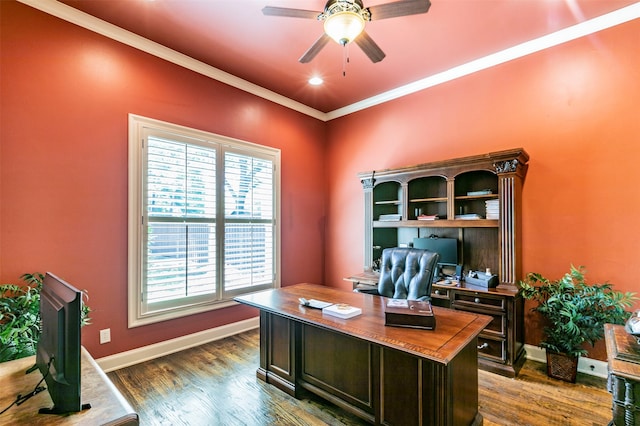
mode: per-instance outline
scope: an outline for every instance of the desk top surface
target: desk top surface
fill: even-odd
[[[237,297],[236,301],[304,323],[332,330],[381,345],[417,355],[446,365],[491,322],[491,317],[483,315],[437,307],[433,307],[436,321],[435,330],[427,330],[385,326],[384,307],[388,299],[383,297],[346,291],[314,284],[304,283],[277,289],[264,291]],[[321,310],[300,305],[298,299],[302,297],[334,303],[345,303],[362,309],[362,314],[353,318],[343,319],[323,314]]]

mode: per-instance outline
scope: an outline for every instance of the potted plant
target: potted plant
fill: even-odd
[[[584,347],[585,341],[593,345],[604,337],[604,323],[624,324],[631,314],[624,308],[631,307],[636,299],[635,293],[614,291],[610,283],[598,284],[587,284],[584,277],[585,271],[583,267],[576,268],[572,265],[569,271],[560,280],[552,281],[537,273],[529,273],[519,284],[524,298],[538,303],[532,310],[541,314],[546,322],[544,329],[544,338],[539,345],[547,351],[547,374],[551,377],[574,383],[576,379],[578,357],[586,355],[587,351]]]
[[[24,281],[25,285],[5,284],[0,285],[0,362],[12,360],[36,354],[37,344],[40,335],[40,317],[39,313],[40,297],[44,275],[39,273],[23,274],[20,278]],[[81,318],[83,326],[90,323],[89,313],[90,309],[84,302],[82,306]],[[82,296],[87,297],[84,290]]]

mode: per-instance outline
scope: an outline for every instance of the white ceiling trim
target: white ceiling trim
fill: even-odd
[[[169,48],[54,0],[17,0],[22,3],[117,41],[231,86],[325,122],[393,100],[518,58],[621,24],[640,18],[640,2],[558,31],[450,69],[347,106],[325,113],[237,77]]]

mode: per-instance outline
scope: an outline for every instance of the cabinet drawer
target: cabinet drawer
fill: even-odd
[[[454,292],[453,301],[454,305],[481,307],[487,309],[505,311],[506,299],[502,297],[494,297],[481,293]]]
[[[451,308],[451,303],[449,298],[444,297],[435,295],[432,292],[431,301],[432,305],[435,306],[447,308]]]
[[[498,361],[502,363],[506,362],[506,341],[501,339],[497,340],[490,339],[479,336],[478,339],[478,355],[487,358],[491,359],[493,361]]]
[[[446,298],[447,300],[450,296],[450,289],[444,288],[432,288],[432,297]]]
[[[465,305],[455,304],[453,307],[454,309],[477,313],[488,316],[489,316],[493,319],[491,321],[482,332],[484,334],[494,335],[497,337],[506,337],[507,329],[507,319],[505,314],[499,313],[488,312],[481,309],[473,309]]]

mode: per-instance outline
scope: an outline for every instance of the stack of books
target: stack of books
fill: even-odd
[[[400,214],[381,214],[378,220],[381,221],[399,221],[402,219],[402,215]]]
[[[333,305],[326,307],[322,309],[322,313],[332,316],[344,319],[348,319],[362,314],[361,308],[356,307],[345,304],[333,304]]]
[[[497,199],[491,199],[493,200],[489,200],[485,201],[486,209],[486,219],[492,219],[496,220],[499,219],[499,200]]]
[[[469,213],[471,214],[463,214],[455,215],[455,219],[466,220],[473,220],[482,219],[482,216],[479,215],[474,213]]]
[[[432,215],[426,215],[422,214],[417,217],[417,220],[436,220],[440,218],[438,214]]]

